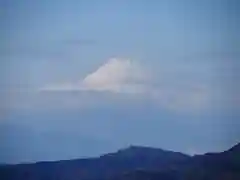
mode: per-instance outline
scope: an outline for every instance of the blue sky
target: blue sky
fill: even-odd
[[[95,156],[105,152],[114,151],[132,144],[152,146],[190,153],[199,153],[224,150],[240,140],[239,106],[240,102],[238,75],[240,51],[239,36],[240,28],[238,22],[237,1],[217,0],[190,1],[186,0],[156,1],[127,1],[113,0],[93,1],[62,0],[58,1],[2,0],[1,7],[0,54],[1,63],[0,70],[1,75],[0,84],[0,126],[1,130],[0,162],[14,163],[18,162],[65,159],[87,156]]]

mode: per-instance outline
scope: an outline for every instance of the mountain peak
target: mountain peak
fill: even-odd
[[[158,148],[151,147],[145,146],[131,145],[127,147],[119,150],[115,152],[106,154],[100,157],[108,157],[127,158],[145,158],[143,157],[150,158],[159,158],[172,157],[188,158],[189,156],[182,153],[165,150]]]
[[[131,145],[127,147],[119,150],[116,152],[117,154],[126,153],[137,153],[135,154],[142,153],[156,152],[160,153],[158,152],[165,152],[165,150],[158,148],[149,147],[145,146]]]
[[[123,149],[118,150],[121,151],[129,151],[134,150],[132,151],[139,150],[158,150],[159,152],[159,150],[163,151],[165,151],[159,148],[150,147],[146,146],[132,145],[129,146]]]

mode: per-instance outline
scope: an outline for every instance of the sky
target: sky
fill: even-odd
[[[92,0],[86,1],[80,0],[8,0],[1,0],[0,32],[0,163],[15,163],[67,159],[98,156],[103,153],[112,152],[133,145],[149,146],[192,154],[198,154],[226,150],[240,141],[240,85],[239,81],[240,37],[240,25],[237,21],[239,16],[237,0],[205,0],[199,1],[191,0],[161,0],[157,1],[141,0],[137,1],[115,0]]]

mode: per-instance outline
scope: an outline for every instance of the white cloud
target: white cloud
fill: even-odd
[[[179,82],[181,84],[181,77],[176,76],[174,81],[169,82],[169,78],[168,75],[160,72],[159,75],[154,75],[151,71],[151,73],[143,66],[131,60],[127,59],[116,58],[112,58],[93,72],[85,76],[83,79],[76,83],[63,83],[61,84],[48,86],[41,89],[41,91],[82,91],[89,92],[87,91],[96,92],[110,92],[116,94],[122,93],[120,94],[141,95],[137,97],[142,97],[147,98],[152,100],[160,106],[176,111],[180,111],[184,112],[200,110],[206,108],[208,104],[209,93],[206,87],[199,85],[198,83],[194,84],[184,84],[179,86]],[[168,84],[161,83],[167,81]],[[159,83],[152,83],[157,82]]]
[[[131,89],[136,88],[133,86],[137,86],[139,82],[141,83],[145,77],[144,71],[143,73],[140,69],[140,68],[135,65],[131,60],[126,59],[122,59],[112,58],[114,59],[110,59],[107,63],[100,67],[94,72],[86,76],[82,82],[83,87],[88,90],[97,90],[104,91],[104,90],[116,92],[120,92],[125,91],[129,89],[131,92]]]
[[[136,93],[143,92],[147,88],[146,84],[150,77],[146,70],[143,70],[140,65],[128,59],[112,58],[106,63],[101,66],[95,71],[89,74],[78,83],[66,83],[55,85],[51,85],[40,89],[42,90],[53,91],[62,91],[60,90],[66,91],[70,90],[93,91],[108,91],[116,93]]]

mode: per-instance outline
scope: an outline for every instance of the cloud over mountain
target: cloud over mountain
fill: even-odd
[[[88,75],[83,79],[82,83],[82,87],[87,90],[105,91],[120,92],[137,92],[138,89],[142,89],[148,78],[146,71],[145,71],[138,65],[132,61],[128,59],[122,59],[115,58],[111,59],[105,64],[101,66],[94,72]]]
[[[136,93],[143,92],[147,87],[148,81],[150,81],[150,76],[148,72],[138,64],[129,59],[112,58],[93,72],[85,76],[80,82],[74,83],[67,83],[52,85],[43,88],[40,90],[58,91],[65,90],[65,91],[69,90],[90,91],[107,91],[115,93]]]
[[[175,81],[172,81],[167,84],[163,83],[165,81],[169,78],[167,74],[162,73],[160,76],[153,72],[151,72],[144,66],[129,59],[115,58],[111,58],[104,64],[91,73],[88,74],[83,78],[79,81],[75,83],[67,83],[52,85],[42,88],[41,91],[68,91],[108,93],[114,94],[117,96],[126,94],[135,96],[141,98],[146,98],[154,102],[159,106],[176,111],[188,111],[201,109],[205,108],[208,104],[208,99],[209,95],[207,89],[207,87],[199,85],[198,83],[194,84],[184,84],[184,83],[180,86],[182,80],[181,77],[176,76]]]

